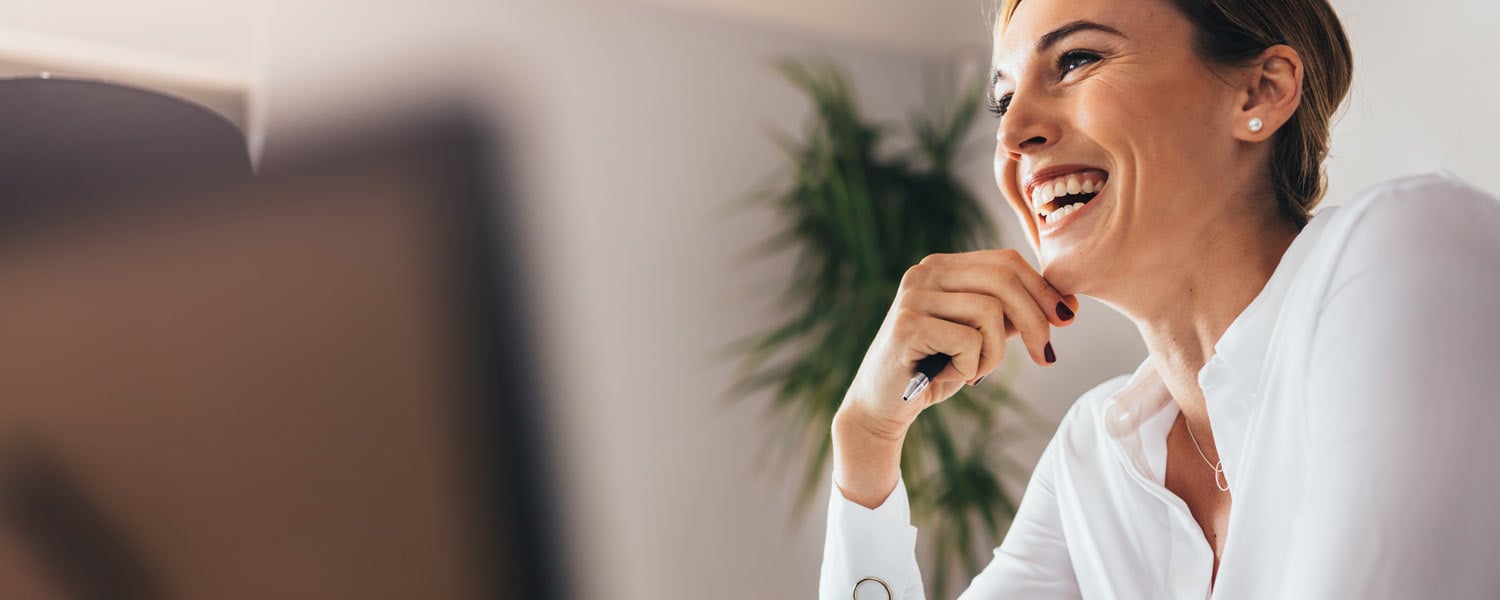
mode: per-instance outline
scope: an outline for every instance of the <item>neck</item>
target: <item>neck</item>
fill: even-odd
[[[1213,446],[1212,432],[1197,375],[1215,351],[1214,346],[1228,327],[1262,290],[1300,229],[1276,215],[1240,215],[1228,216],[1208,226],[1189,245],[1194,251],[1178,255],[1201,259],[1174,269],[1156,269],[1144,277],[1136,278],[1128,296],[1102,299],[1133,321],[1143,337],[1155,368],[1206,452]]]

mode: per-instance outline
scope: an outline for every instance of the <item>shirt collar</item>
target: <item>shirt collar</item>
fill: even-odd
[[[1107,429],[1112,436],[1120,438],[1136,433],[1141,424],[1157,413],[1171,400],[1151,360],[1148,356],[1121,388],[1105,399],[1104,408]]]
[[[1318,212],[1303,229],[1285,252],[1272,275],[1259,293],[1233,321],[1215,344],[1215,357],[1224,367],[1224,375],[1232,379],[1244,389],[1254,389],[1259,382],[1268,357],[1267,352],[1270,341],[1274,335],[1285,297],[1302,265],[1319,238],[1329,218],[1339,207],[1328,207]],[[1209,365],[1205,366],[1197,375],[1201,387],[1209,375]]]

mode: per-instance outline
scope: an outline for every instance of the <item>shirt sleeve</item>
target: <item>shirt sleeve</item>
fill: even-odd
[[[841,600],[853,597],[855,587],[860,586],[860,599],[872,598],[883,599],[888,588],[891,600],[920,600],[925,597],[915,553],[916,528],[911,525],[907,493],[904,486],[904,478],[900,478],[890,496],[875,509],[870,509],[846,499],[836,484],[832,484],[823,561],[820,578],[820,600]]]
[[[1284,587],[1278,598],[1493,598],[1500,594],[1500,571],[1493,563],[1500,550],[1500,521],[1493,514],[1500,501],[1500,470],[1493,464],[1500,451],[1500,325],[1500,203],[1459,181],[1430,177],[1369,199],[1343,248],[1320,310],[1308,361],[1306,427],[1309,473],[1288,549]]]
[[[877,578],[889,586],[892,600],[922,600],[925,596],[915,552],[916,528],[911,526],[908,499],[902,478],[886,501],[872,511],[843,497],[836,484],[832,488],[820,585],[821,600],[851,599],[855,585],[860,585],[860,599],[885,597],[875,582],[860,583],[868,578]],[[1065,420],[1038,462],[1014,520],[990,564],[972,581],[969,588],[960,596],[960,600],[1065,599],[1081,598],[1064,537],[1054,482],[1056,451],[1069,420]]]
[[[1059,508],[1056,486],[1058,450],[1068,431],[1070,411],[1040,458],[1018,508],[1016,516],[1000,546],[994,550],[992,562],[971,582],[970,587],[960,596],[960,600],[1059,599],[1079,599],[1081,594],[1067,545]]]

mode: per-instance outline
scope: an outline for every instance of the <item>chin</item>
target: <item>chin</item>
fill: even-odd
[[[1058,253],[1047,253],[1041,261],[1042,266],[1041,274],[1057,291],[1065,295],[1072,294],[1092,295],[1095,290],[1092,284],[1102,280],[1101,274],[1091,272],[1090,265],[1097,266],[1101,262],[1088,260],[1079,249],[1074,248]]]

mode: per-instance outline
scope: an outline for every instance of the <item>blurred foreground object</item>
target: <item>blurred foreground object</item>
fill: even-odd
[[[176,151],[140,150],[168,162],[127,160],[107,185],[32,185],[6,203],[33,207],[27,220],[0,221],[0,510],[0,597],[141,598],[562,598],[535,413],[538,398],[512,249],[506,248],[506,203],[488,176],[499,163],[479,124],[440,115],[395,130],[361,133],[306,149],[273,176],[250,183],[239,169],[173,174],[196,163]],[[42,162],[37,169],[62,173],[74,168]],[[24,148],[6,147],[0,155],[25,155]]]
[[[758,249],[764,255],[796,248],[798,259],[782,304],[793,315],[781,325],[739,345],[745,357],[735,397],[768,388],[774,392],[768,412],[774,420],[774,435],[764,447],[780,450],[779,460],[801,471],[803,509],[828,477],[831,421],[896,294],[904,272],[928,255],[996,247],[999,237],[979,202],[955,174],[983,93],[982,78],[957,85],[950,79],[940,82],[943,90],[961,89],[956,100],[937,95],[950,104],[932,118],[914,116],[912,126],[917,146],[906,155],[881,152],[888,128],[865,122],[842,72],[830,64],[783,61],[777,65],[784,77],[811,98],[816,113],[802,142],[783,134],[777,140],[790,159],[790,174],[753,198],[778,210],[788,228]],[[915,519],[933,544],[935,564],[927,572],[932,597],[947,597],[946,584],[957,562],[965,582],[981,569],[972,551],[983,538],[985,548],[995,545],[1016,508],[995,467],[1013,466],[993,443],[1000,408],[1018,406],[1003,383],[992,378],[984,386],[966,387],[935,410],[924,411],[914,423],[903,450],[902,466]]]
[[[0,186],[9,196],[0,206],[11,209],[19,199],[12,194],[17,190],[89,189],[117,191],[123,187],[137,187],[168,178],[173,181],[201,180],[221,184],[247,181],[253,176],[243,133],[227,118],[190,101],[140,88],[101,81],[55,77],[0,78],[0,131],[5,132],[0,144]]]

